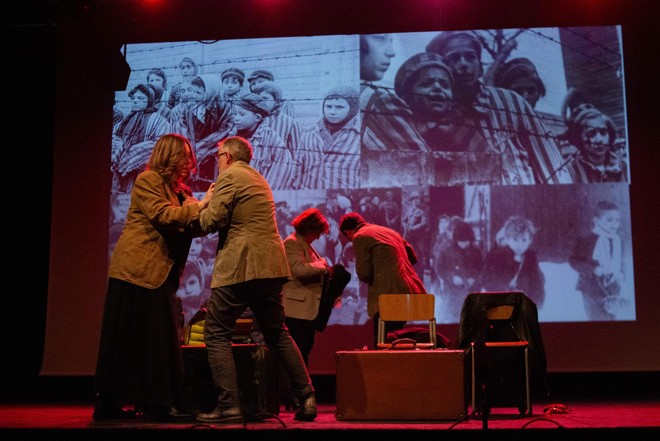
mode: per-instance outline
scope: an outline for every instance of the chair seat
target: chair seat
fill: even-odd
[[[524,347],[528,346],[528,342],[526,341],[509,341],[505,342],[485,342],[485,346],[488,347]]]

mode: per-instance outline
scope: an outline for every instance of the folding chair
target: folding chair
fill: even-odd
[[[524,300],[533,305],[522,292],[493,292],[489,293],[470,293],[464,302],[461,323],[459,323],[459,348],[469,349],[471,362],[471,405],[474,413],[481,413],[485,422],[488,418],[493,407],[516,407],[520,416],[532,416],[532,411],[530,379],[529,341],[518,332],[524,325],[523,320],[531,320],[529,316],[520,312]],[[537,322],[528,326],[539,327]]]
[[[421,349],[434,349],[437,347],[435,309],[435,296],[432,294],[382,294],[378,297],[379,315],[377,345],[377,349],[388,349],[392,348],[392,343],[386,343],[385,323],[389,321],[404,321],[408,322],[417,321],[428,321],[429,343],[421,343],[417,342],[398,346],[403,349],[409,349],[411,345],[416,348]]]

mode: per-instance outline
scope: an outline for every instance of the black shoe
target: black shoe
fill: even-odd
[[[201,413],[197,415],[197,421],[208,422],[227,423],[236,422],[243,422],[243,416],[240,407],[235,406],[227,408],[222,407],[218,406],[210,412],[206,413]]]
[[[103,420],[119,420],[136,419],[136,411],[122,408],[122,406],[114,404],[111,405],[102,403],[96,403],[93,414],[93,419],[98,421]]]
[[[181,410],[174,407],[170,407],[167,413],[168,416],[173,419],[187,419],[192,417],[193,415],[190,413],[186,411]]]
[[[296,412],[294,416],[294,420],[305,421],[313,421],[317,416],[317,407],[315,397],[313,393],[303,400],[301,400],[300,408]]]
[[[192,414],[188,412],[180,410],[172,406],[145,406],[141,416],[149,421],[163,422],[179,420],[180,421],[193,418]]]
[[[285,409],[288,411],[295,411],[299,409],[300,407],[300,401],[295,397],[287,397],[284,401]]]

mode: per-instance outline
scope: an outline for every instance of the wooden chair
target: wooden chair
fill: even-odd
[[[435,296],[432,294],[382,294],[378,297],[379,315],[377,345],[377,349],[391,349],[392,343],[386,343],[385,323],[389,321],[404,321],[408,322],[417,321],[428,321],[429,343],[415,343],[414,347],[421,349],[437,349],[435,309]]]

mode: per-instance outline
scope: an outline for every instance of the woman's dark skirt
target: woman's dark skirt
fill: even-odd
[[[158,289],[147,289],[121,280],[110,278],[104,309],[100,343],[95,379],[95,391],[100,399],[123,404],[131,404],[148,408],[159,408],[171,406],[185,408],[183,397],[184,374],[177,323],[176,292],[178,281],[176,271],[172,271],[167,281]]]

